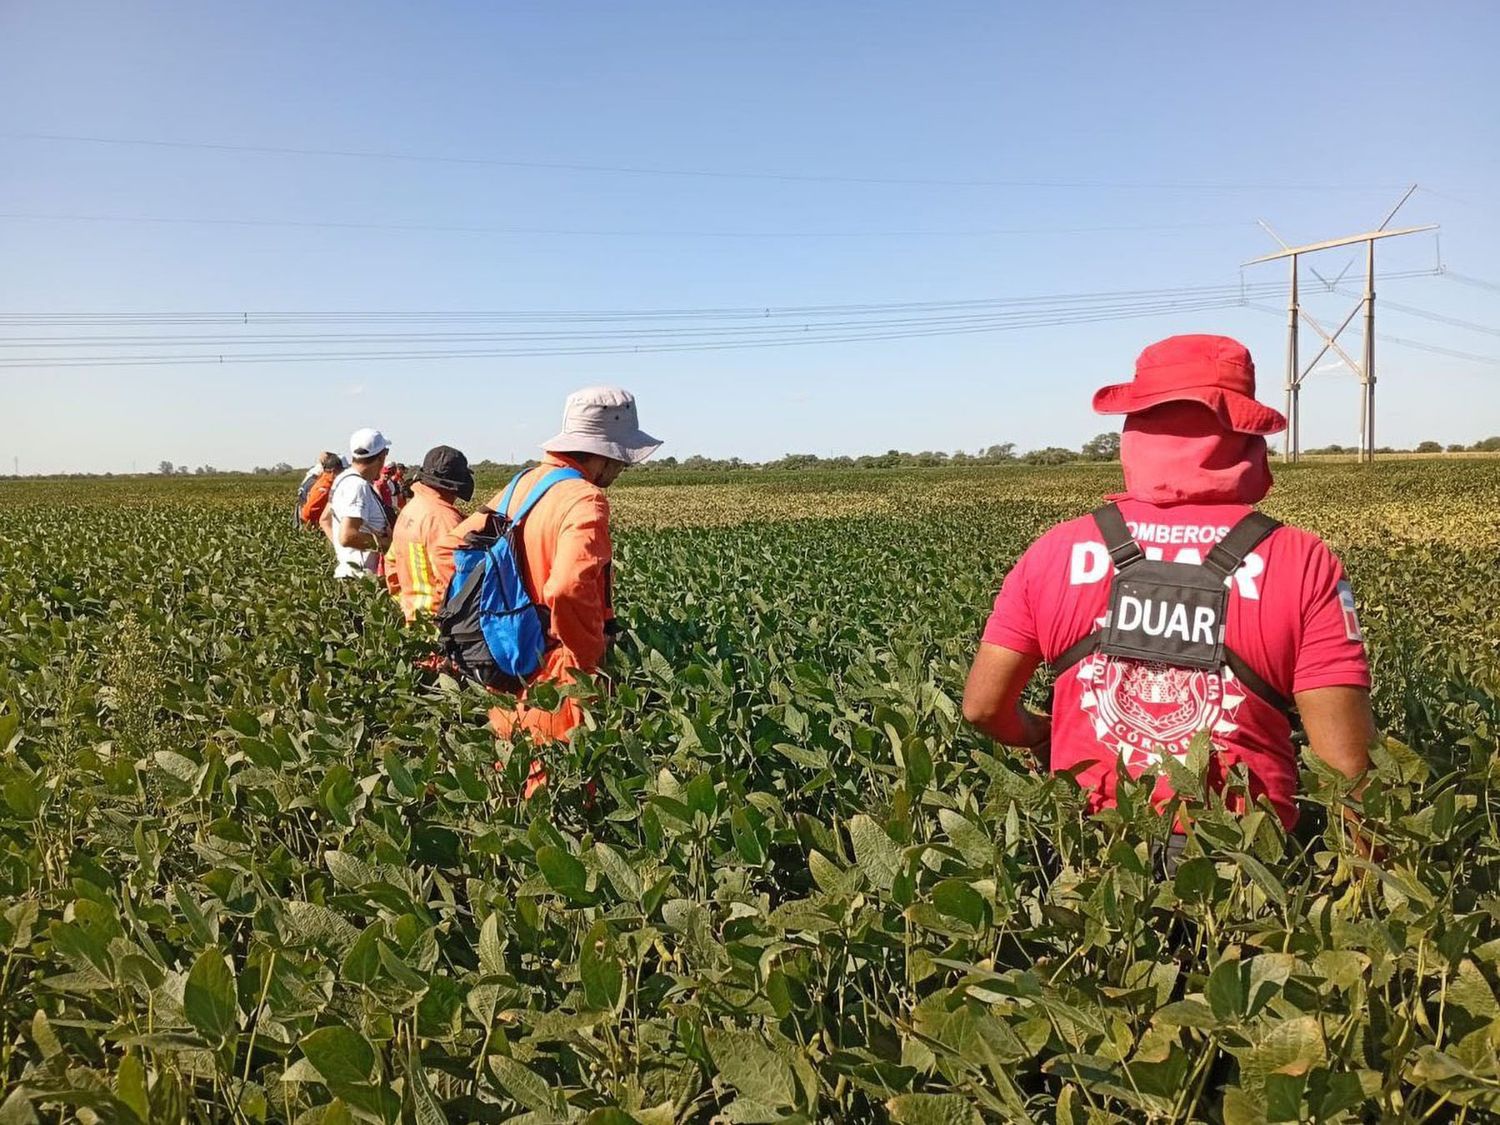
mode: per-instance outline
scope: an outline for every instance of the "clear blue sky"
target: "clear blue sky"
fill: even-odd
[[[188,310],[540,310],[929,301],[1237,283],[1240,263],[1273,248],[1256,217],[1301,242],[1373,227],[1409,181],[1424,184],[1399,221],[1443,223],[1442,254],[1452,271],[1500,282],[1500,6],[1487,0],[1447,3],[702,4],[98,3],[16,0],[0,5],[0,289],[0,313],[177,312]],[[1274,315],[1239,309],[975,335],[738,351],[202,367],[0,368],[0,471],[124,470],[165,460],[230,467],[306,461],[362,424],[384,427],[404,460],[443,440],[479,457],[522,458],[554,430],[565,391],[588,382],[616,381],[637,391],[644,424],[680,456],[973,448],[995,442],[1074,445],[1109,425],[1087,409],[1095,385],[1125,376],[1143,344],[1176,331],[1219,331],[1244,339],[1259,359],[1263,399],[1280,404],[1285,326]],[[1469,440],[1500,431],[1500,366],[1381,344],[1380,441]],[[813,177],[805,180],[658,175],[44,140],[37,134]],[[1382,297],[1500,329],[1500,294],[1437,276],[1390,280]],[[1305,442],[1354,441],[1357,410],[1353,378],[1326,373],[1306,390]],[[1479,355],[1500,356],[1500,336],[1384,311],[1381,332]],[[1382,248],[1382,267],[1411,271],[1434,262],[1430,235]],[[854,183],[838,179],[1084,181],[1093,187]],[[426,225],[608,234],[398,230]],[[1344,302],[1320,300],[1314,310],[1336,321]],[[0,327],[0,340],[38,334],[37,327]],[[1275,265],[1246,276],[1279,282]]]

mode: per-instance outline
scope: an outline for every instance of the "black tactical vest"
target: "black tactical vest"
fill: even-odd
[[[1227,666],[1244,685],[1283,712],[1291,713],[1292,702],[1272,687],[1225,643],[1229,582],[1250,552],[1282,524],[1258,511],[1247,514],[1208,553],[1201,564],[1170,562],[1150,559],[1129,532],[1117,505],[1111,502],[1092,513],[1115,568],[1106,623],[1065,650],[1052,664],[1057,676],[1093,652],[1186,669],[1219,670]]]

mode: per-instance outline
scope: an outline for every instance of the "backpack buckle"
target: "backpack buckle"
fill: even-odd
[[[1133,538],[1107,548],[1116,569],[1122,570],[1146,557],[1143,549]]]

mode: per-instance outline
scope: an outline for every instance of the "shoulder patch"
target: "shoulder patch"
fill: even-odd
[[[1340,580],[1337,584],[1337,594],[1339,599],[1346,636],[1348,640],[1362,643],[1364,639],[1361,626],[1358,618],[1354,593],[1349,580]]]

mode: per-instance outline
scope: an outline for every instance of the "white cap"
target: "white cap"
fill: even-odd
[[[355,460],[368,460],[389,449],[390,444],[386,437],[379,430],[372,428],[363,428],[356,431],[351,435],[349,445],[351,457]]]
[[[597,386],[576,391],[568,397],[565,406],[562,431],[542,445],[543,450],[566,453],[594,453],[629,464],[643,462],[663,444],[639,428],[635,397],[619,387]]]

